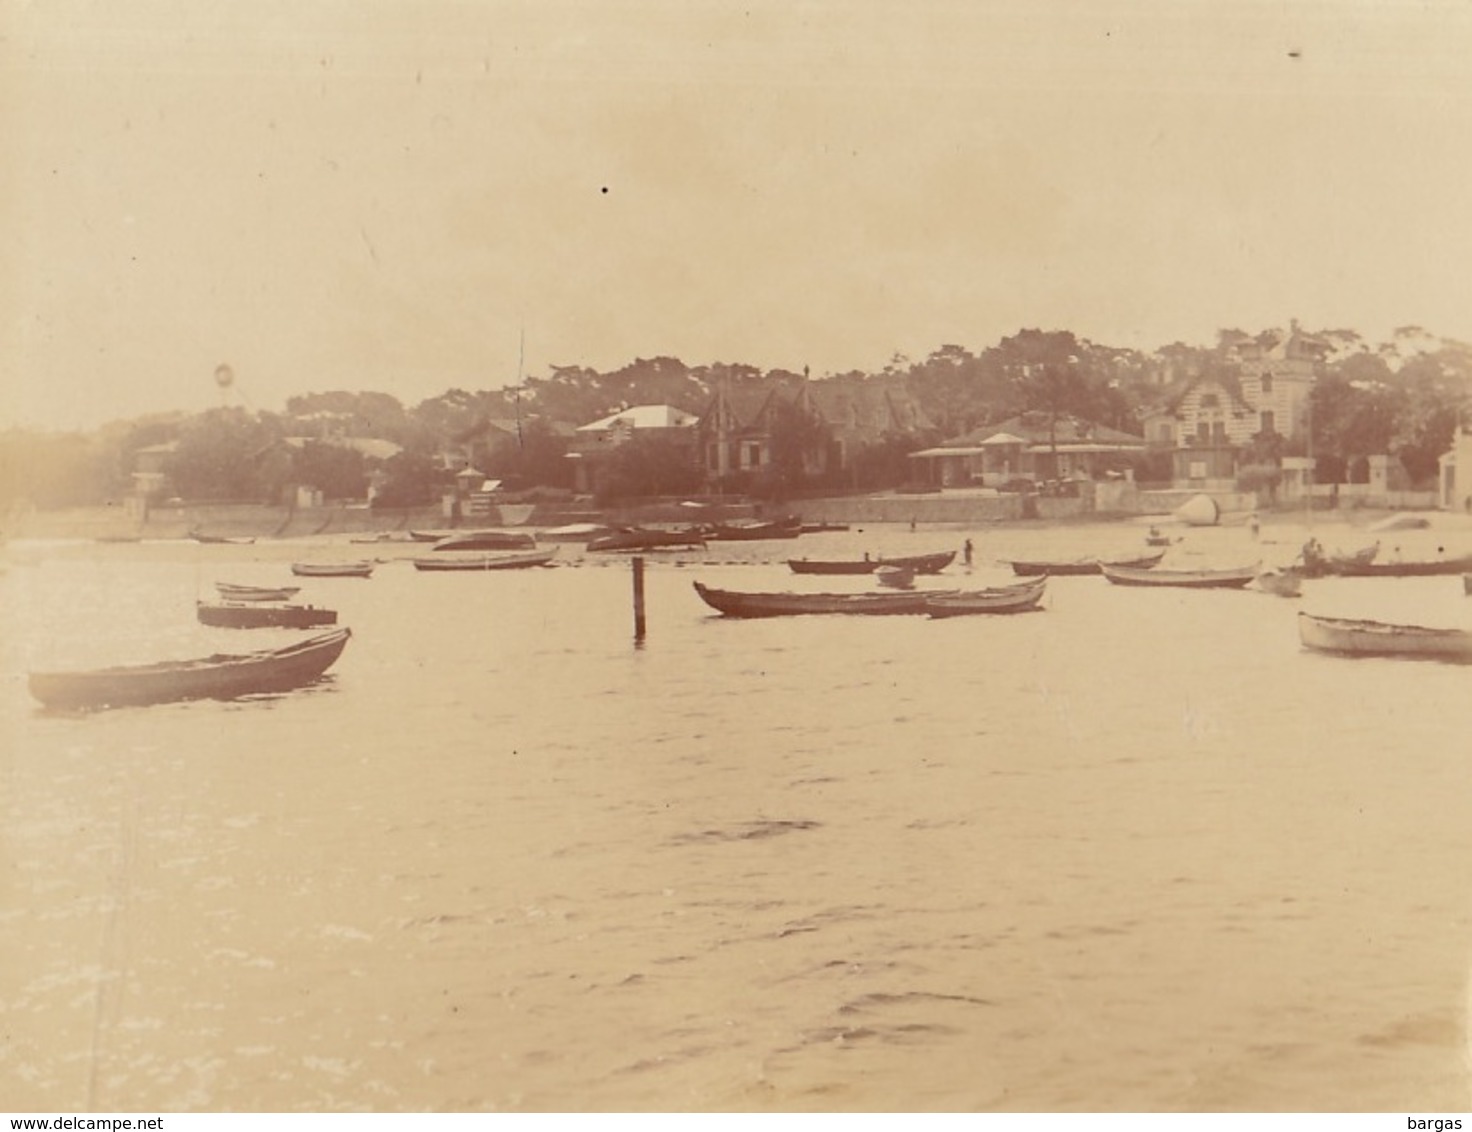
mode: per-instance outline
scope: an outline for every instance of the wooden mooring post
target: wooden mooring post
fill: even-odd
[[[646,633],[644,573],[645,562],[643,556],[633,556],[632,563],[634,618],[634,634],[636,642],[643,642]]]

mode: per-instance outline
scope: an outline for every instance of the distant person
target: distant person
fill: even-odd
[[[909,528],[912,533],[916,530],[916,521],[913,517],[909,523]]]
[[[967,538],[963,545],[963,561],[966,567],[972,566],[974,549],[973,544],[971,539]]]
[[[1251,537],[1255,540],[1259,539],[1260,527],[1260,523],[1257,513],[1255,511],[1249,515],[1248,526]]]

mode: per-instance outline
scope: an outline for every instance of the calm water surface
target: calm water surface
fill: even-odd
[[[337,608],[355,636],[327,682],[283,698],[46,715],[26,695],[24,672],[266,646],[296,635],[202,629],[192,607],[217,581],[280,582],[292,557],[356,556],[370,546],[12,546],[0,589],[4,682],[0,689],[0,1005],[5,1107],[21,1110],[1464,1110],[1470,1107],[1466,1018],[1472,941],[1471,669],[1432,663],[1334,660],[1301,651],[1294,618],[1299,608],[1469,625],[1460,579],[1310,582],[1298,603],[1253,592],[1134,591],[1091,577],[1053,579],[1043,613],[1017,617],[722,620],[698,602],[691,579],[753,590],[845,585],[790,576],[780,557],[949,548],[965,533],[875,529],[650,562],[648,642],[632,647],[628,562],[498,574],[423,574],[389,561],[370,579],[301,579],[301,598]],[[977,533],[978,567],[953,585],[1006,580],[997,558],[1138,549],[1139,527]],[[1171,555],[1182,566],[1289,557],[1296,542],[1268,527],[1258,545],[1241,528],[1194,532]]]

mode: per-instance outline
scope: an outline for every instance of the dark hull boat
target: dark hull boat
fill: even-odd
[[[730,524],[713,524],[707,529],[706,536],[711,541],[750,541],[770,539],[786,539],[798,537],[802,532],[801,520],[788,518],[774,521]]]
[[[1097,558],[1088,558],[1068,560],[1043,560],[1037,561],[1013,560],[1010,565],[1017,576],[1060,576],[1100,574],[1105,566],[1132,569],[1148,569],[1160,563],[1166,551],[1161,550],[1150,554],[1121,559],[1102,560]]]
[[[200,623],[213,627],[242,629],[265,628],[291,628],[300,629],[315,628],[337,624],[337,611],[313,606],[258,604],[207,604],[197,603],[197,616]]]
[[[673,531],[645,528],[620,528],[588,541],[586,548],[589,552],[610,551],[640,551],[673,548],[705,548],[707,535],[700,531],[692,530]]]
[[[856,560],[827,560],[789,559],[788,564],[793,573],[811,575],[861,575],[873,573],[882,567],[890,566],[909,569],[918,575],[934,575],[948,567],[954,560],[956,552],[950,551],[924,555],[888,557]]]
[[[819,594],[739,592],[719,589],[694,582],[694,589],[707,604],[725,616],[737,618],[752,618],[817,614],[857,614],[868,615],[917,614],[925,612],[926,591],[880,591],[846,594],[829,593]]]
[[[1433,560],[1399,561],[1345,562],[1331,567],[1327,572],[1341,577],[1418,577],[1462,574],[1472,569],[1472,555],[1464,555],[1454,558]]]
[[[199,659],[75,672],[32,673],[29,677],[30,694],[50,708],[74,710],[161,703],[195,699],[233,699],[249,695],[285,692],[314,683],[338,658],[352,633],[345,627],[279,649],[238,655],[218,654]]]

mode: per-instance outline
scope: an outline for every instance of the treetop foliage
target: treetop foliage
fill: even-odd
[[[539,480],[565,471],[566,433],[573,427],[639,404],[668,404],[698,415],[720,390],[734,397],[779,385],[797,388],[807,373],[724,361],[698,365],[661,355],[637,359],[606,373],[581,365],[553,365],[545,376],[527,377],[519,386],[482,391],[453,388],[410,407],[384,392],[336,390],[293,395],[281,413],[216,410],[194,416],[164,413],[110,424],[92,434],[51,435],[16,431],[0,434],[0,506],[26,499],[40,506],[65,506],[116,498],[130,489],[140,449],[172,445],[170,473],[191,498],[273,499],[287,482],[314,481],[326,494],[357,489],[382,466],[339,447],[344,438],[390,440],[406,454],[396,467],[416,481],[404,491],[417,498],[434,488],[434,457],[448,446],[487,427],[515,430],[519,445],[484,472]],[[897,354],[877,373],[857,371],[811,378],[830,388],[891,382],[911,396],[934,429],[927,442],[960,435],[1028,412],[1080,418],[1138,435],[1142,418],[1192,380],[1235,375],[1238,348],[1281,338],[1284,332],[1222,328],[1211,347],[1174,342],[1148,352],[1096,343],[1068,331],[1025,328],[977,352],[959,343],[944,343],[918,361]],[[1415,480],[1427,479],[1465,414],[1472,388],[1472,346],[1403,325],[1386,342],[1371,343],[1351,329],[1337,328],[1313,335],[1324,347],[1310,410],[1315,455],[1333,463],[1381,451],[1397,455]],[[855,454],[856,468],[903,466],[888,449],[870,461]],[[784,475],[800,476],[795,451],[783,450]],[[630,464],[630,486],[658,469]]]

